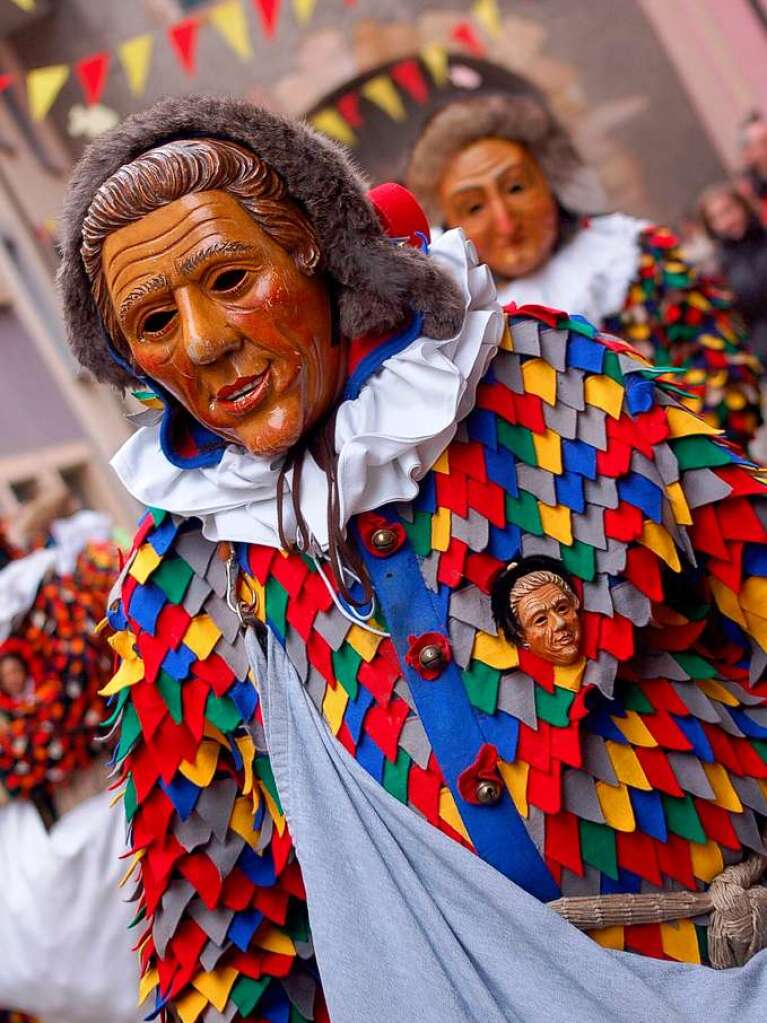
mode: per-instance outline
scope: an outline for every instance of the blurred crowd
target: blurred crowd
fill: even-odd
[[[748,328],[752,350],[764,361],[767,350],[767,119],[764,114],[754,111],[748,115],[740,126],[739,143],[743,169],[730,179],[710,185],[700,195],[696,209],[686,218],[682,228],[685,255],[703,271],[719,274],[732,291],[736,305]]]

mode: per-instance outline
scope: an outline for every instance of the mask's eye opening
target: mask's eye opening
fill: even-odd
[[[155,336],[161,334],[172,322],[176,316],[176,310],[170,309],[165,310],[159,310],[149,313],[144,320],[142,325],[141,332],[141,336]]]
[[[247,270],[240,268],[232,268],[223,271],[214,277],[210,287],[212,291],[221,294],[233,291],[243,283],[247,275]]]

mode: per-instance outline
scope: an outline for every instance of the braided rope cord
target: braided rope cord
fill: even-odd
[[[754,853],[741,862],[727,867],[715,877],[706,892],[664,892],[644,894],[621,894],[581,897],[566,897],[549,902],[548,906],[580,930],[586,931],[609,926],[626,926],[674,921],[709,914],[708,943],[710,964],[713,968],[724,969],[742,965],[767,946],[767,887],[764,882],[767,871],[767,855]],[[767,824],[762,831],[763,842],[767,837]]]

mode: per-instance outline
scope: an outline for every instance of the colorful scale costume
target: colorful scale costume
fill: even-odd
[[[715,281],[701,276],[682,256],[677,238],[665,227],[647,227],[639,236],[640,255],[638,273],[630,284],[621,313],[607,318],[604,328],[639,346],[659,366],[671,366],[685,371],[675,379],[695,397],[685,402],[714,426],[724,429],[729,438],[746,447],[761,422],[759,380],[763,371],[758,358],[749,352],[745,327],[733,308],[731,294]]]
[[[414,502],[358,516],[353,526],[370,570],[377,560],[373,536],[383,525],[396,534],[391,559],[414,559],[420,569],[414,602],[430,591],[444,612],[439,628],[420,636],[417,621],[387,622],[391,634],[413,633],[399,653],[392,637],[373,634],[341,613],[311,559],[255,544],[235,544],[242,599],[257,594],[257,616],[283,645],[334,736],[385,789],[456,841],[476,850],[482,825],[466,827],[496,809],[477,805],[480,780],[502,782],[504,813],[514,807],[549,870],[552,890],[569,895],[704,888],[728,864],[764,848],[759,831],[767,811],[767,691],[761,677],[767,645],[767,491],[758,471],[681,404],[653,367],[623,343],[551,311],[509,309],[509,328],[458,434],[421,483]],[[326,1018],[313,954],[302,882],[265,748],[261,710],[227,580],[228,546],[203,539],[198,522],[151,509],[142,522],[109,619],[120,668],[105,690],[121,733],[116,755],[140,891],[136,921],[143,968],[142,999],[152,995],[155,1011],[184,1022],[248,1019],[283,1023]],[[583,661],[572,668],[553,667],[498,635],[490,610],[490,589],[500,567],[519,555],[546,554],[563,562],[582,597]],[[434,732],[421,720],[419,686],[440,686],[440,675],[416,679],[417,654],[426,641],[439,645],[463,686],[465,733],[480,736],[471,755],[447,770],[433,750]],[[707,962],[706,929],[702,921],[597,930],[593,938],[607,946],[685,962]],[[388,631],[380,601],[372,626]]]
[[[97,692],[110,672],[111,661],[109,649],[94,632],[105,611],[109,589],[117,569],[116,549],[109,543],[91,543],[80,553],[73,573],[62,576],[49,572],[41,583],[32,606],[0,648],[0,654],[15,654],[25,663],[35,691],[16,699],[0,693],[0,714],[4,727],[0,728],[0,781],[7,796],[51,795],[76,769],[87,767],[104,750],[99,738],[99,723],[103,716],[103,703]]]

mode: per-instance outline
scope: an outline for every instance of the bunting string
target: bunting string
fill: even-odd
[[[31,119],[41,121],[48,115],[70,77],[79,84],[85,106],[79,108],[77,120],[82,127],[89,120],[107,124],[106,114],[119,116],[103,107],[98,107],[111,74],[123,72],[132,96],[141,98],[148,85],[159,34],[145,32],[118,43],[112,51],[104,50],[87,55],[74,63],[58,63],[31,69],[18,75],[0,71],[0,93],[21,77]],[[403,96],[419,104],[427,102],[432,87],[444,87],[448,78],[448,48],[432,42],[421,49],[418,59],[405,59],[388,70],[367,80],[358,92],[348,92],[334,106],[323,109],[312,118],[315,128],[350,147],[357,143],[356,131],[363,125],[359,98],[363,98],[397,122],[407,119]],[[281,0],[223,0],[199,14],[190,15],[168,27],[163,35],[184,74],[192,78],[197,72],[198,37],[202,26],[211,27],[242,62],[253,60],[254,52],[246,10],[252,9],[264,40],[272,41],[278,30],[282,9]],[[487,37],[497,37],[500,31],[498,0],[474,0],[470,14]],[[476,56],[484,55],[484,46],[471,20],[460,20],[453,28],[449,42]],[[293,18],[300,27],[308,26],[314,15],[318,0],[291,0]],[[34,14],[38,0],[0,0],[12,3],[25,12]],[[344,0],[347,7],[354,8],[357,0]]]

